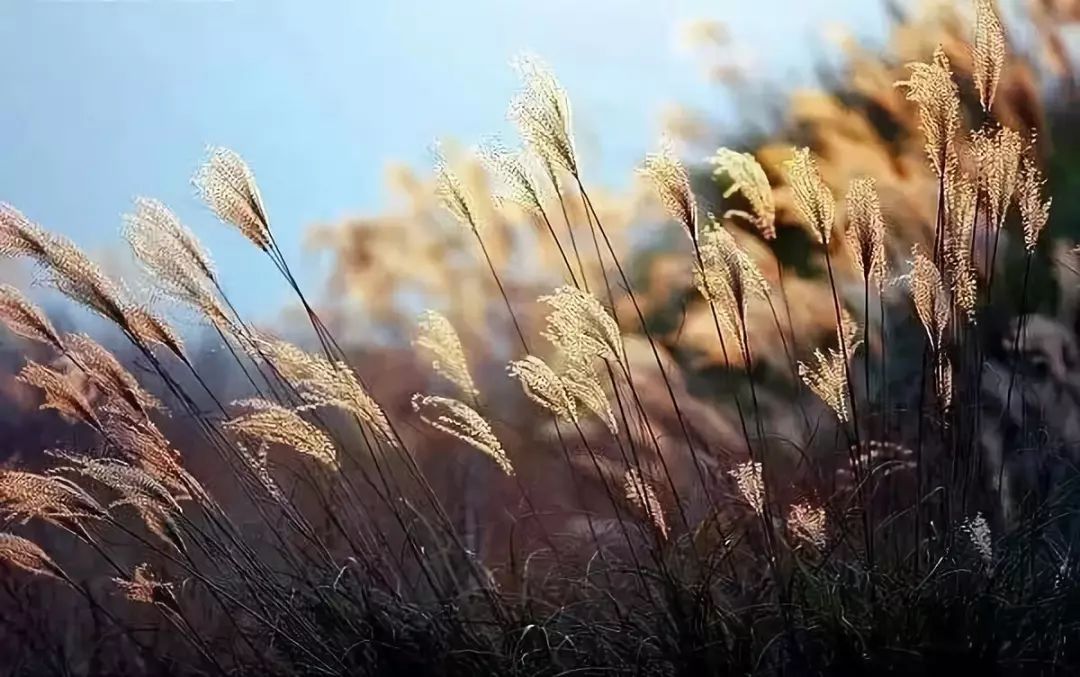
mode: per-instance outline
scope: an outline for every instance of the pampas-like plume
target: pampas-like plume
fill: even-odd
[[[461,341],[451,322],[443,315],[432,310],[427,310],[421,316],[419,322],[419,332],[414,344],[428,353],[432,359],[432,369],[455,385],[468,397],[475,398],[480,394],[470,374],[468,364]]]
[[[872,281],[876,282],[879,289],[883,288],[887,274],[887,260],[884,243],[885,228],[874,178],[861,178],[851,181],[847,197],[848,227],[845,234],[846,241],[857,269],[867,282]]]
[[[125,404],[132,412],[145,415],[148,410],[159,409],[162,403],[142,388],[135,378],[109,351],[85,334],[69,334],[64,337],[63,346],[79,368],[83,370],[91,382],[109,399]]]
[[[0,285],[0,321],[13,333],[24,338],[46,344],[61,352],[63,347],[59,336],[42,310],[30,301],[17,289],[9,285]]]
[[[552,310],[547,317],[547,325],[542,335],[554,345],[563,350],[570,359],[587,362],[596,357],[623,363],[625,358],[621,335],[618,325],[595,297],[574,287],[564,285],[556,289],[553,295],[541,296],[538,300],[550,306]]]
[[[816,348],[813,354],[817,365],[811,366],[799,360],[797,367],[799,375],[807,386],[834,411],[841,422],[848,422],[848,409],[846,363],[847,359],[842,351],[830,348],[827,354]]]
[[[261,250],[268,251],[272,245],[269,223],[259,190],[252,173],[245,161],[234,151],[221,147],[210,147],[206,160],[191,180],[204,201],[220,220],[234,226],[250,241]]]
[[[396,445],[396,437],[381,407],[364,389],[348,365],[342,362],[332,363],[320,356],[309,353],[287,342],[258,339],[259,351],[254,357],[268,359],[279,373],[297,390],[304,401],[311,407],[333,407],[350,413],[371,427],[384,442]]]
[[[473,198],[458,175],[450,167],[443,156],[440,148],[437,144],[433,151],[435,158],[435,192],[445,210],[451,214],[458,223],[475,231],[480,225],[473,203]]]
[[[157,345],[163,346],[181,360],[187,362],[183,343],[179,336],[165,320],[144,307],[131,305],[124,309],[125,325],[131,336],[139,345],[148,350]]]
[[[832,194],[822,177],[816,159],[808,148],[795,149],[792,158],[787,162],[788,176],[796,208],[805,224],[816,234],[822,244],[828,245],[831,239],[835,216],[835,202]]]
[[[909,279],[909,283],[913,301],[918,316],[936,353],[940,351],[950,316],[950,302],[938,268],[917,243],[912,250],[913,261]]]
[[[680,223],[694,242],[698,240],[698,224],[697,203],[691,187],[688,173],[680,160],[676,157],[668,139],[664,139],[661,143],[658,152],[647,154],[641,173],[651,180],[662,203],[672,218]]]
[[[570,102],[561,86],[545,65],[533,57],[521,56],[516,59],[513,64],[522,79],[524,89],[511,101],[509,115],[525,144],[546,164],[562,168],[574,176],[578,176],[578,166],[572,131]]]
[[[972,249],[970,245],[976,217],[975,211],[977,192],[977,188],[974,182],[959,171],[951,171],[946,174],[945,189],[945,202],[947,209],[947,228],[944,233],[944,256],[945,272],[950,288],[953,302],[966,316],[969,320],[973,320],[977,295],[977,280],[972,258]]]
[[[667,539],[669,531],[660,501],[651,483],[646,480],[637,469],[629,469],[624,476],[624,489],[627,500],[633,505],[644,512],[660,534],[663,539]]]
[[[1043,191],[1045,184],[1045,179],[1033,160],[1025,156],[1021,166],[1019,183],[1017,191],[1017,200],[1024,232],[1024,238],[1025,246],[1028,252],[1033,252],[1042,231],[1048,222],[1052,200],[1049,196],[1043,200]]]
[[[762,472],[762,463],[753,461],[746,461],[729,470],[728,474],[735,480],[738,489],[744,501],[758,514],[762,514],[764,507],[764,486]]]
[[[235,401],[233,405],[251,410],[224,423],[223,427],[238,437],[259,444],[264,443],[288,448],[313,458],[331,468],[337,467],[337,454],[335,446],[328,436],[318,427],[302,418],[297,412],[268,401],[259,399]]]
[[[54,409],[68,418],[83,422],[98,431],[102,431],[102,424],[85,397],[68,377],[52,369],[33,361],[28,361],[17,376],[17,380],[42,391],[44,400],[39,409]]]
[[[176,500],[186,500],[190,498],[189,487],[201,493],[199,486],[193,477],[182,468],[180,455],[152,421],[145,417],[140,420],[134,420],[122,415],[106,417],[105,424],[109,442],[117,448],[127,462],[137,467],[169,490]]]
[[[496,195],[497,199],[514,203],[534,215],[540,215],[543,210],[540,192],[526,165],[526,158],[522,152],[508,150],[498,145],[488,144],[479,151],[480,159],[496,179],[498,188]]]
[[[1003,27],[996,10],[994,0],[976,0],[975,39],[972,56],[973,62],[973,75],[983,109],[989,112],[993,103],[1006,57],[1006,41]]]
[[[938,176],[944,176],[948,157],[960,124],[960,106],[957,86],[953,80],[951,66],[943,48],[939,46],[935,50],[932,61],[928,63],[915,62],[907,65],[911,72],[908,80],[895,82],[895,86],[907,88],[906,98],[917,104],[920,126],[925,138],[925,149],[931,164]]]
[[[148,604],[160,604],[171,609],[176,609],[176,602],[172,583],[162,582],[155,577],[147,563],[140,563],[133,571],[130,579],[112,578],[113,581],[129,601]]]
[[[806,502],[791,506],[788,518],[788,526],[793,535],[801,539],[820,551],[827,546],[827,516],[825,508],[821,506],[814,506]]]
[[[725,218],[735,216],[745,219],[754,225],[765,240],[771,240],[776,238],[775,219],[775,205],[771,187],[764,171],[753,155],[749,153],[741,153],[725,148],[719,148],[708,161],[715,166],[714,176],[727,174],[732,183],[722,196],[727,199],[736,192],[740,192],[750,204],[753,213],[749,214],[741,210],[729,210],[723,214]]]
[[[993,560],[992,534],[989,524],[980,511],[972,518],[966,519],[961,528],[968,536],[973,547],[983,561],[985,565],[989,566]]]
[[[27,539],[8,533],[0,533],[0,561],[33,574],[61,580],[68,580],[68,576],[63,571],[37,544]]]
[[[231,330],[231,323],[225,310],[213,290],[216,273],[209,257],[191,232],[186,229],[176,216],[160,202],[140,197],[136,202],[136,212],[125,215],[123,233],[133,253],[158,290],[166,297],[203,315],[213,324],[223,330]]]
[[[105,509],[87,493],[72,481],[64,478],[14,470],[0,470],[0,513],[7,519],[20,519],[24,523],[31,519],[39,519],[63,527],[61,520],[98,519],[105,515]]]
[[[1002,126],[992,133],[984,128],[972,134],[971,146],[973,155],[977,164],[980,189],[985,197],[989,222],[998,228],[1003,228],[1010,204],[1016,191],[1021,155],[1023,151],[1023,142],[1020,134],[1011,128]]]
[[[523,359],[510,362],[508,369],[510,375],[520,381],[523,390],[529,398],[555,415],[566,420],[578,421],[575,401],[566,390],[563,380],[559,376],[546,362],[536,356],[528,355]]]
[[[44,263],[47,259],[54,244],[54,237],[29,220],[18,210],[6,203],[0,203],[0,256],[8,257],[25,256],[33,259],[39,263]]]
[[[607,395],[594,369],[590,364],[569,360],[560,373],[560,377],[562,384],[569,396],[579,404],[602,420],[613,435],[617,434],[618,426]]]
[[[490,425],[479,413],[461,401],[450,398],[416,393],[412,398],[412,407],[425,423],[470,445],[492,458],[504,473],[513,476],[515,471],[512,464]]]

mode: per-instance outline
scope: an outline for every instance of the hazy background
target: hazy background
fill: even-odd
[[[700,64],[680,43],[681,29],[694,19],[721,19],[744,47],[740,60],[750,76],[791,86],[811,81],[830,25],[842,23],[862,37],[875,37],[886,29],[880,3],[869,0],[678,0],[674,2],[473,0],[469,2],[306,0],[3,0],[0,4],[0,82],[5,83],[0,114],[0,196],[46,227],[68,234],[92,252],[114,244],[122,215],[137,195],[155,196],[169,204],[208,244],[223,269],[226,283],[242,308],[263,315],[276,311],[285,295],[279,284],[261,285],[270,269],[238,236],[216,223],[194,197],[188,181],[207,144],[232,146],[248,160],[259,179],[278,238],[309,286],[320,282],[322,263],[301,248],[305,226],[384,207],[382,172],[391,161],[426,167],[432,140],[448,137],[469,145],[507,130],[504,113],[517,81],[508,61],[523,50],[542,56],[563,81],[575,106],[575,125],[588,177],[595,183],[619,188],[657,136],[664,104],[676,103],[696,108],[723,122],[737,105],[707,84]]]

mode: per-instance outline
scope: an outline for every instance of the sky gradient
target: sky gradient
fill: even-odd
[[[5,98],[0,108],[0,196],[49,229],[65,233],[93,253],[115,247],[122,215],[139,194],[159,198],[176,211],[212,250],[229,289],[243,309],[263,314],[279,308],[286,295],[281,285],[264,283],[272,270],[241,238],[216,222],[195,197],[189,181],[207,145],[226,145],[240,152],[254,169],[282,246],[308,284],[318,284],[320,263],[301,247],[305,226],[383,208],[383,170],[391,161],[425,167],[433,140],[444,137],[470,145],[494,134],[509,135],[504,109],[517,84],[508,62],[521,51],[537,54],[556,71],[574,102],[576,130],[588,178],[611,187],[623,185],[660,130],[659,113],[667,103],[689,104],[723,121],[733,106],[707,85],[699,67],[675,47],[679,26],[694,18],[720,19],[746,45],[758,76],[785,83],[808,82],[824,25],[841,22],[866,35],[881,31],[881,11],[872,0],[755,0],[676,0],[672,2],[549,0],[391,1],[303,0],[3,0],[0,4],[0,41],[7,55],[0,63]]]

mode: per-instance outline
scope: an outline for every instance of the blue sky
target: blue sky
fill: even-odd
[[[509,130],[503,114],[517,83],[508,61],[523,50],[541,56],[559,74],[575,105],[575,122],[588,176],[609,186],[621,186],[659,132],[659,112],[669,103],[691,104],[724,121],[732,106],[707,85],[695,62],[675,48],[678,27],[691,18],[719,18],[751,49],[761,75],[782,82],[806,82],[825,24],[844,23],[863,33],[880,32],[881,12],[874,0],[679,0],[646,2],[629,0],[144,0],[3,0],[0,4],[0,80],[4,87],[0,116],[0,200],[10,202],[47,228],[63,232],[93,252],[115,245],[122,216],[136,195],[156,196],[175,210],[214,252],[230,291],[243,308],[268,316],[287,298],[281,285],[270,283],[270,266],[201,207],[188,183],[208,144],[232,146],[253,166],[284,249],[310,285],[319,283],[319,262],[300,247],[305,226],[383,209],[383,169],[397,160],[422,168],[429,160],[428,148],[437,137],[469,144]]]

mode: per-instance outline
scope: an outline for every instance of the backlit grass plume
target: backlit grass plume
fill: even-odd
[[[857,270],[867,282],[872,281],[880,288],[885,285],[887,274],[887,255],[885,249],[885,225],[874,180],[870,178],[862,178],[851,181],[847,197],[848,227],[844,235]]]
[[[973,74],[981,105],[985,111],[990,112],[1006,59],[1006,41],[1003,27],[997,13],[995,0],[976,0],[976,14],[974,36],[974,43],[972,51],[973,67]]]
[[[238,437],[256,444],[269,444],[289,449],[310,457],[333,469],[337,464],[337,453],[335,445],[321,429],[306,420],[294,411],[269,401],[256,399],[233,402],[234,406],[248,410],[223,424],[224,428]]]
[[[418,335],[413,344],[423,350],[432,358],[432,369],[460,389],[462,393],[471,398],[476,398],[480,394],[470,374],[468,364],[461,341],[451,322],[444,315],[432,310],[427,310],[421,316],[418,323]]]
[[[50,346],[58,351],[62,351],[63,347],[60,337],[43,311],[23,295],[19,290],[9,285],[0,285],[0,321],[13,333],[26,339],[42,343]]]
[[[667,539],[669,530],[660,501],[655,490],[650,482],[649,483],[635,467],[627,471],[624,477],[624,492],[628,501],[645,515],[658,531],[663,539]]]
[[[594,296],[575,287],[561,286],[551,295],[540,296],[539,300],[550,307],[543,335],[572,359],[588,362],[597,357],[622,363],[625,358],[621,334],[618,325]]]
[[[221,147],[209,147],[207,158],[192,180],[202,199],[221,221],[231,224],[260,250],[269,251],[272,241],[269,223],[260,193],[253,174],[241,156],[232,150]]]
[[[60,580],[69,580],[67,576],[45,551],[32,541],[9,533],[0,533],[0,561],[8,565],[28,572],[32,574]]]
[[[910,74],[908,79],[896,82],[894,86],[906,88],[906,98],[918,106],[919,125],[925,138],[925,150],[933,168],[939,177],[944,175],[946,162],[960,126],[960,108],[958,88],[954,81],[950,62],[944,50],[939,45],[929,63],[917,62],[909,63]]]
[[[828,187],[822,178],[818,164],[809,148],[799,148],[794,150],[793,158],[787,163],[788,179],[792,190],[795,206],[802,220],[818,238],[821,243],[826,245],[830,243],[835,217],[835,201]]]
[[[572,130],[570,102],[564,90],[547,67],[534,57],[524,55],[516,58],[513,64],[522,80],[523,90],[511,101],[509,116],[516,126],[521,137],[529,148],[546,163],[559,167],[574,176],[578,176],[578,164]]]
[[[718,177],[727,174],[731,184],[723,194],[724,199],[739,191],[750,205],[753,213],[748,213],[742,210],[727,210],[724,214],[725,218],[736,216],[744,219],[754,225],[764,239],[771,240],[776,237],[775,218],[775,205],[771,187],[764,171],[753,155],[749,153],[742,153],[721,147],[708,160],[715,167],[713,174]]]
[[[641,171],[652,183],[662,203],[670,216],[684,228],[692,240],[698,241],[698,222],[697,203],[691,187],[687,171],[675,154],[668,139],[664,139],[656,152],[647,155]]]
[[[161,408],[160,402],[143,388],[134,377],[119,361],[112,353],[85,334],[69,334],[64,337],[63,346],[76,364],[83,371],[102,394],[129,407],[131,411],[145,415],[149,410]]]
[[[71,419],[83,422],[98,431],[102,431],[102,425],[89,402],[70,377],[29,359],[27,363],[19,373],[17,379],[21,382],[36,388],[42,392],[43,400],[40,409],[52,409]]]
[[[61,526],[66,522],[76,522],[83,519],[101,519],[105,514],[105,509],[89,494],[73,482],[65,478],[22,471],[0,469],[0,513],[7,519],[20,519],[24,523],[32,519],[38,519]]]
[[[1025,248],[1029,253],[1034,251],[1039,238],[1049,219],[1052,198],[1044,196],[1045,181],[1040,170],[1031,158],[1025,157],[1022,162],[1016,198],[1023,228]]]
[[[493,459],[502,471],[508,475],[514,475],[514,468],[502,445],[489,424],[480,413],[461,401],[451,398],[416,393],[412,398],[412,407],[425,423],[468,444]]]

